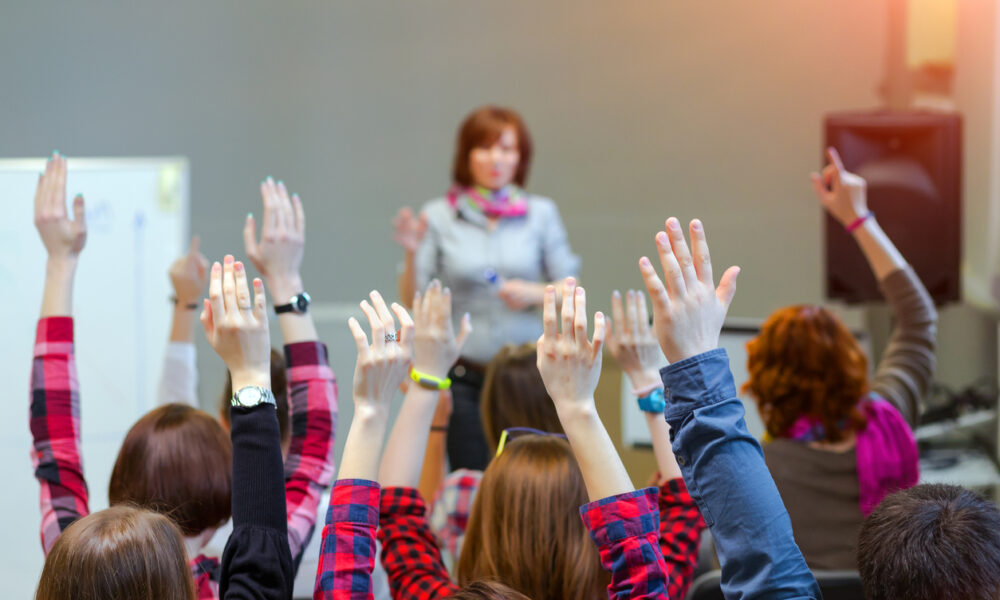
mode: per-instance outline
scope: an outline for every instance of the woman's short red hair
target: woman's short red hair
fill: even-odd
[[[532,159],[533,145],[530,134],[523,120],[517,112],[511,109],[495,106],[485,106],[477,109],[467,116],[460,126],[456,142],[456,150],[453,163],[452,175],[454,184],[468,187],[475,184],[470,167],[470,154],[474,148],[489,147],[497,142],[506,128],[513,127],[516,132],[520,159],[512,181],[523,188],[527,181]]]
[[[850,432],[863,428],[866,422],[857,402],[868,392],[867,357],[854,336],[835,314],[825,308],[809,305],[795,305],[778,310],[768,318],[757,337],[747,344],[749,378],[742,388],[754,396],[767,431],[774,438],[782,437],[799,418],[807,415],[818,419],[824,427],[825,441],[836,442],[844,440]]]

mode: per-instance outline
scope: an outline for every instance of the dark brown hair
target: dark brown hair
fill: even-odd
[[[62,533],[47,556],[35,596],[35,600],[196,600],[196,592],[180,532],[170,520],[159,514],[128,506],[115,506],[75,521]]]
[[[496,143],[506,128],[513,127],[516,132],[519,150],[519,162],[512,180],[519,186],[524,187],[528,178],[532,159],[533,145],[529,131],[518,113],[511,109],[488,105],[477,109],[467,116],[460,126],[457,137],[452,173],[453,183],[464,186],[473,186],[474,182],[470,167],[470,154],[474,148],[489,147]]]
[[[567,441],[557,437],[526,435],[509,442],[500,456],[495,458],[486,469],[474,501],[457,568],[458,583],[465,586],[476,580],[491,579],[500,581],[530,598],[558,600],[595,600],[605,598],[608,575],[602,569],[597,550],[579,516],[579,507],[589,501],[581,472]]]
[[[857,560],[866,600],[937,600],[943,598],[970,600],[995,600],[1000,597],[1000,512],[996,504],[966,489],[954,485],[924,484],[887,496],[863,523],[858,540]]]
[[[232,465],[232,445],[228,435],[219,423],[209,414],[184,404],[166,404],[147,413],[130,429],[121,447],[110,478],[109,499],[112,505],[129,504],[164,514],[172,519],[186,536],[192,536],[225,523],[231,515]]]
[[[553,402],[546,390],[537,367],[536,344],[525,344],[520,346],[506,345],[495,356],[487,367],[480,399],[480,408],[485,437],[491,449],[496,449],[502,430],[511,427],[529,427],[553,433],[564,433]]]
[[[271,384],[276,403],[276,413],[278,418],[280,441],[283,448],[287,446],[291,435],[290,418],[290,406],[288,397],[286,364],[284,355],[272,347],[270,358]],[[231,429],[230,410],[233,393],[231,376],[227,370],[224,384],[224,388],[219,400],[219,416],[227,430]]]
[[[466,586],[459,591],[448,597],[452,600],[531,600],[526,596],[500,583],[493,581],[477,581]]]
[[[808,305],[797,305],[778,310],[767,319],[757,337],[747,344],[747,366],[749,378],[742,388],[754,396],[767,431],[774,438],[782,437],[800,417],[807,415],[818,419],[824,427],[825,441],[834,442],[842,441],[852,432],[863,428],[867,421],[857,405],[868,390],[867,357],[854,336],[835,314],[825,308]],[[841,422],[847,419],[847,425],[844,429]]]

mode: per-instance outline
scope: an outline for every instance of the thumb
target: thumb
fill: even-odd
[[[74,220],[76,228],[78,232],[86,232],[86,224],[85,203],[83,195],[79,194],[74,197],[73,204]]]
[[[200,316],[200,320],[207,338],[210,343],[214,342],[213,337],[214,327],[214,323],[210,300],[206,298],[203,301],[203,310]]]
[[[735,295],[737,279],[742,269],[737,266],[733,266],[726,270],[720,280],[720,283],[716,291],[717,298],[722,302],[725,309],[728,309]]]
[[[245,223],[243,233],[246,254],[250,259],[255,261],[258,255],[257,250],[256,231],[255,220],[252,213],[248,213]]]
[[[460,351],[467,339],[472,332],[471,317],[469,313],[465,313],[462,319],[459,332],[456,338],[456,343]]]
[[[810,179],[814,188],[816,195],[818,199],[823,200],[827,192],[826,188],[819,173],[810,173]]]

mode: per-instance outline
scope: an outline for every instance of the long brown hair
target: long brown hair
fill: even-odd
[[[537,367],[536,344],[525,344],[520,346],[506,345],[496,354],[487,367],[480,399],[480,411],[486,440],[490,448],[496,448],[502,431],[510,427],[529,427],[553,433],[564,433],[553,402],[546,390]]]
[[[754,396],[768,433],[775,438],[782,437],[801,416],[815,417],[824,425],[825,441],[834,442],[842,441],[852,432],[863,428],[867,421],[857,405],[868,389],[867,358],[863,350],[849,330],[834,313],[824,308],[810,305],[795,305],[778,310],[767,319],[757,337],[747,344],[747,366],[749,378],[742,388]]]
[[[481,579],[497,580],[531,598],[553,600],[596,600],[606,597],[607,574],[602,570],[597,550],[579,516],[579,507],[587,502],[588,498],[582,475],[568,443],[561,438],[529,435],[514,440],[507,444],[502,454],[491,462],[485,471],[473,505],[457,568],[458,583],[462,586]]]
[[[208,529],[221,526],[231,517],[232,464],[232,446],[229,436],[217,420],[206,413],[184,404],[168,404],[152,410],[137,421],[123,442],[111,475],[109,487],[110,504],[129,504],[167,515],[177,524],[185,536],[195,536]]]
[[[450,596],[449,599],[454,600],[533,600],[526,596],[500,583],[493,581],[478,581],[470,584]]]
[[[520,159],[512,181],[523,188],[528,178],[532,159],[533,145],[530,134],[523,120],[517,112],[511,109],[495,106],[485,106],[475,110],[466,117],[460,126],[457,137],[452,172],[453,182],[463,186],[472,186],[474,182],[469,163],[472,150],[479,147],[489,147],[496,143],[506,128],[511,127],[516,131]]]
[[[152,512],[127,506],[115,506],[75,521],[61,534],[46,559],[35,596],[35,600],[196,600],[196,592],[180,532],[168,518]]]

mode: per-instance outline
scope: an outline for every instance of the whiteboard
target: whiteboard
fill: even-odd
[[[107,507],[108,478],[122,438],[134,422],[155,405],[155,392],[169,331],[171,289],[166,270],[187,247],[189,166],[184,158],[117,159],[69,159],[67,198],[82,192],[86,201],[88,240],[80,259],[74,294],[77,364],[80,381],[83,457],[93,512]],[[0,577],[7,598],[31,598],[44,560],[39,535],[38,485],[34,479],[29,456],[31,440],[28,424],[29,381],[33,341],[42,292],[46,253],[33,224],[33,198],[39,173],[44,169],[44,159],[0,160],[0,192],[3,198],[4,218],[0,220],[0,279],[6,288],[0,299],[0,314],[4,315],[0,361],[10,409],[0,424],[0,479],[6,488],[0,496],[5,541],[0,552]]]
[[[721,331],[719,345],[726,350],[737,391],[744,405],[746,414],[745,419],[749,433],[757,439],[762,439],[765,429],[754,400],[749,394],[740,392],[741,387],[748,380],[746,344],[757,336],[762,322],[751,319],[729,319]],[[623,441],[626,446],[639,447],[651,447],[651,438],[645,418],[639,408],[629,380],[623,374],[621,400],[623,432]],[[867,334],[854,330],[855,336],[866,353],[871,357],[871,343]],[[664,357],[661,367],[668,364]]]

